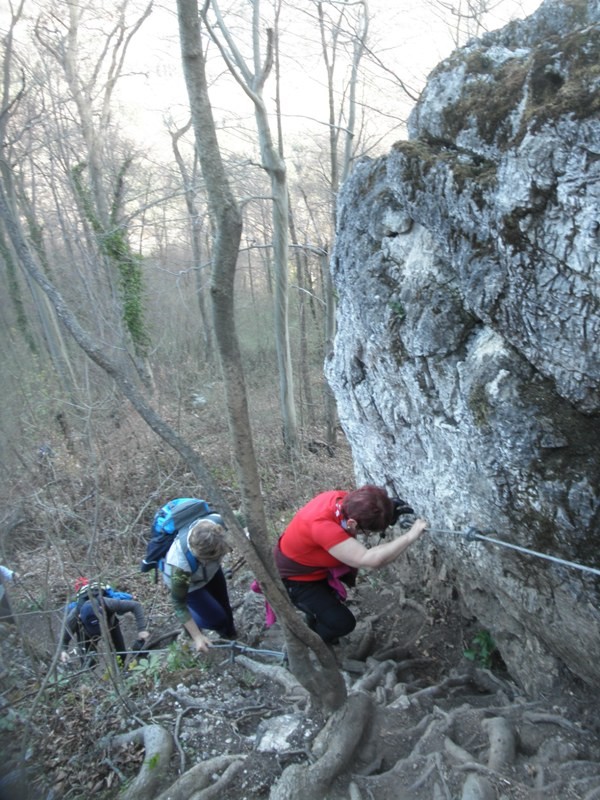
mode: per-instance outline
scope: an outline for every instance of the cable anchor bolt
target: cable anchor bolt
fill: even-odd
[[[466,528],[465,533],[466,540],[469,542],[475,541],[481,534],[479,530],[472,526]]]

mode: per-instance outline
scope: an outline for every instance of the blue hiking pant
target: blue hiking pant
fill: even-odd
[[[192,617],[200,629],[215,630],[222,638],[235,638],[236,634],[232,611],[229,600],[226,582],[223,572],[220,568],[215,575],[206,585],[187,594],[186,603]]]
[[[327,643],[335,643],[339,637],[346,635],[353,631],[356,625],[356,620],[353,614],[342,601],[336,591],[330,586],[326,580],[318,581],[296,581],[287,579],[283,581],[292,603],[299,609],[305,613],[308,626],[313,630]]]

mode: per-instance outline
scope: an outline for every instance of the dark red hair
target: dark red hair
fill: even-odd
[[[355,519],[360,529],[371,531],[378,531],[383,530],[393,523],[394,505],[384,489],[374,485],[365,485],[348,493],[341,502],[341,509],[345,519]]]

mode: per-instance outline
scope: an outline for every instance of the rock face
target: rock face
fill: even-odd
[[[600,570],[600,3],[596,0],[547,0],[533,16],[470,43],[435,68],[409,122],[409,141],[398,142],[386,158],[360,161],[341,192],[332,273],[338,293],[338,334],[325,370],[337,400],[340,420],[353,449],[358,483],[375,482],[408,499],[433,528],[459,533],[429,533],[402,559],[402,580],[430,581],[432,592],[458,592],[467,610],[491,632],[512,676],[533,696],[549,690],[560,680],[563,667],[593,686],[600,680],[600,578],[595,574],[462,535],[470,525],[492,538]]]

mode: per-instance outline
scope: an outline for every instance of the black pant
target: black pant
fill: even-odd
[[[114,649],[117,654],[122,654],[121,659],[125,659],[125,654],[126,647],[123,636],[117,616],[116,615],[108,620],[109,631]],[[90,653],[96,651],[100,637],[89,635],[82,624],[80,623],[78,627],[78,638],[84,652],[83,660],[86,664],[89,660]],[[92,661],[96,658],[92,656]]]
[[[330,586],[326,580],[318,581],[303,581],[283,580],[292,603],[307,615],[307,623],[324,641],[329,643],[334,642],[340,637],[348,634],[353,631],[356,625],[356,618],[342,601],[338,593]]]
[[[15,620],[12,611],[4,585],[0,585],[0,621],[4,623],[15,624]]]

